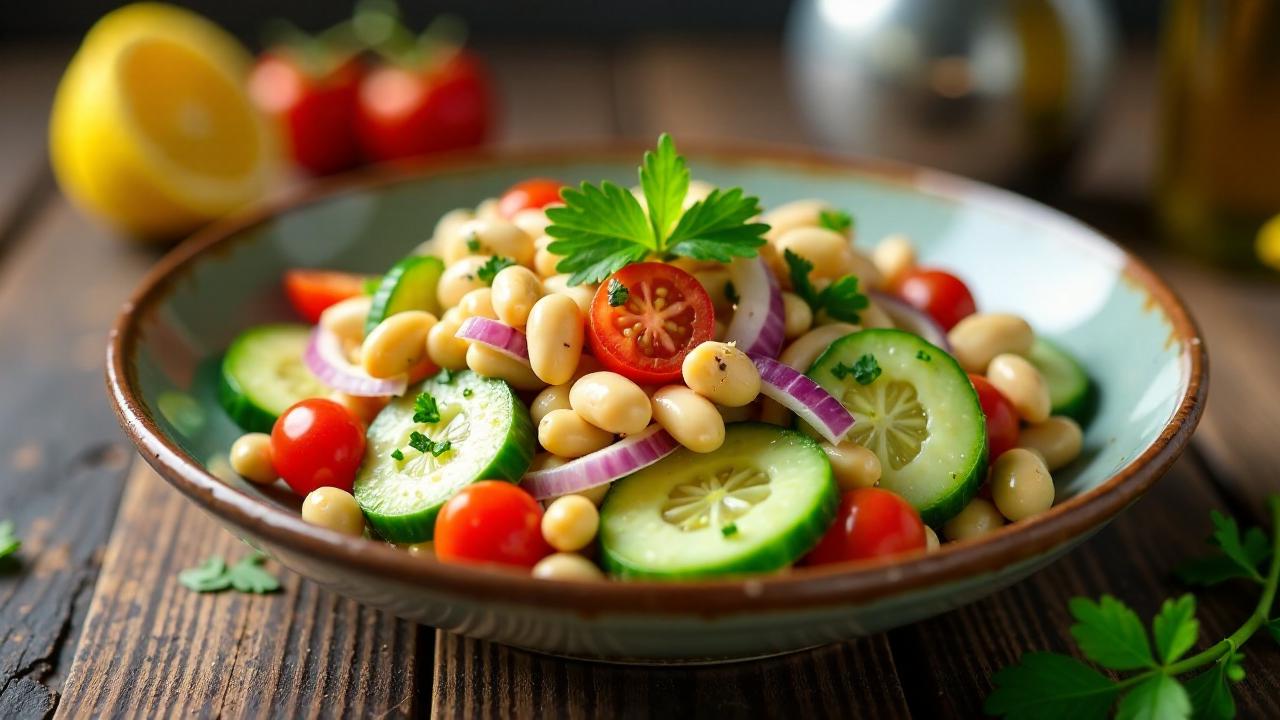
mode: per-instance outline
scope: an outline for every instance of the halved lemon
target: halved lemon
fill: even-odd
[[[58,86],[51,117],[50,150],[54,171],[64,192],[85,209],[142,240],[182,235],[261,197],[267,187],[274,166],[274,144],[245,91],[251,56],[235,39],[210,22],[186,10],[163,4],[139,3],[108,13],[90,30]]]

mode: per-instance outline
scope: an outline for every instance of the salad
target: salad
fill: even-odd
[[[283,482],[302,497],[302,519],[352,536],[366,535],[444,562],[505,565],[553,579],[697,579],[926,552],[1044,513],[1056,499],[1052,474],[1078,457],[1093,387],[1077,361],[1015,314],[980,312],[964,281],[943,269],[919,266],[911,241],[899,234],[883,239],[869,255],[855,246],[853,217],[823,200],[800,200],[764,211],[755,197],[692,180],[685,161],[665,134],[642,160],[639,187],[529,179],[474,207],[441,216],[430,238],[379,278],[316,270],[294,270],[284,276],[284,291],[305,323],[252,327],[232,342],[222,362],[221,400],[228,413],[247,431],[230,449],[231,466],[250,482]]]

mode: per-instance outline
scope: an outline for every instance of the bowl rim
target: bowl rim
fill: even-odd
[[[315,182],[247,212],[209,225],[165,255],[148,273],[123,307],[109,335],[105,384],[119,423],[146,461],[171,484],[210,513],[271,545],[341,566],[361,575],[425,587],[445,594],[496,604],[533,605],[572,611],[583,616],[611,613],[718,616],[767,610],[864,605],[919,590],[978,577],[1049,553],[1100,527],[1151,488],[1186,447],[1203,412],[1208,386],[1208,354],[1196,324],[1175,292],[1143,262],[1093,228],[1057,210],[1015,193],[947,173],[894,161],[832,155],[811,150],[754,145],[690,144],[685,156],[726,165],[763,166],[862,178],[906,187],[938,199],[969,203],[1059,230],[1062,237],[1088,251],[1116,254],[1122,262],[1121,278],[1140,289],[1172,322],[1170,341],[1180,343],[1184,386],[1178,406],[1155,440],[1143,452],[1097,486],[1054,506],[1049,511],[979,538],[944,545],[939,551],[849,564],[802,568],[774,575],[681,582],[637,581],[595,583],[539,580],[505,568],[456,565],[414,556],[379,541],[350,537],[305,523],[299,516],[262,501],[215,477],[165,435],[143,405],[134,365],[142,334],[142,322],[194,264],[234,241],[237,235],[282,213],[361,192],[440,175],[537,165],[634,160],[647,144],[621,141],[599,145],[476,150],[365,170]]]

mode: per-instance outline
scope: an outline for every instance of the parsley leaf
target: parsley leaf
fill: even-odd
[[[416,395],[414,407],[415,412],[412,417],[413,422],[430,424],[439,422],[441,418],[439,411],[437,402],[433,396],[427,392],[423,392]]]
[[[1191,705],[1193,716],[1205,720],[1227,720],[1236,716],[1236,705],[1231,693],[1230,682],[1243,679],[1243,669],[1239,666],[1243,656],[1239,653],[1230,653],[1214,663],[1210,669],[1190,679],[1185,684]]]
[[[1152,632],[1159,662],[1166,665],[1175,661],[1195,645],[1198,636],[1199,624],[1195,617],[1196,598],[1190,594],[1186,594],[1175,600],[1171,599],[1165,600],[1160,611],[1152,621]]]
[[[464,388],[462,392],[463,397],[470,398],[473,394],[473,390],[470,388]]]
[[[712,191],[707,197],[682,211],[689,184],[689,169],[668,135],[660,136],[656,150],[646,153],[639,173],[647,207],[647,211],[631,192],[608,181],[595,185],[583,182],[578,189],[567,188],[561,193],[565,206],[547,209],[546,214],[551,223],[545,231],[553,240],[546,249],[562,258],[556,266],[557,271],[570,274],[569,285],[601,281],[621,267],[654,255],[662,257],[683,256],[695,259],[727,262],[736,257],[754,257],[768,225],[747,222],[761,212],[756,198],[745,196],[740,188]]]
[[[784,259],[794,292],[809,304],[814,314],[824,310],[832,317],[845,322],[856,323],[860,322],[860,311],[870,306],[867,297],[859,291],[859,279],[854,275],[847,275],[834,281],[820,292],[813,286],[810,275],[815,266],[809,261],[787,248],[784,252]]]
[[[1212,586],[1231,579],[1246,578],[1261,582],[1261,576],[1257,569],[1270,555],[1267,537],[1259,528],[1252,528],[1241,537],[1236,521],[1213,510],[1210,517],[1215,529],[1209,540],[1210,544],[1221,549],[1221,553],[1192,559],[1180,565],[1175,571],[1176,576],[1186,584]]]
[[[516,265],[515,261],[506,257],[495,255],[489,258],[476,272],[476,275],[479,280],[487,284],[491,284],[498,273],[505,268]]]
[[[1124,670],[1156,666],[1155,660],[1151,653],[1145,629],[1134,611],[1113,596],[1103,595],[1097,603],[1085,598],[1073,598],[1069,603],[1069,611],[1078,622],[1069,629],[1087,658],[1109,669]]]
[[[447,440],[440,442],[433,441],[425,435],[416,431],[410,433],[409,446],[424,454],[430,453],[433,457],[438,457],[447,451],[451,449],[451,441]]]
[[[404,461],[404,455],[401,449],[397,448],[390,453],[390,457],[397,461]]]
[[[0,559],[6,558],[14,554],[20,549],[22,542],[15,536],[15,527],[13,523],[9,521],[0,522]]]
[[[481,244],[477,233],[472,232],[466,240],[465,243],[467,250],[473,253],[479,252],[481,248]]]
[[[280,588],[279,580],[261,567],[265,557],[262,553],[252,552],[230,567],[221,557],[212,556],[199,566],[184,570],[178,574],[178,581],[189,589],[198,592],[217,592],[232,588],[243,593],[263,594],[273,592]]]
[[[647,204],[654,237],[666,237],[681,214],[688,189],[690,176],[685,160],[676,151],[674,143],[670,136],[664,133],[659,138],[656,150],[645,152],[640,172],[641,187]]]
[[[855,381],[862,385],[868,385],[875,381],[881,374],[882,370],[872,354],[862,354],[852,365],[841,362],[831,369],[832,375],[839,380],[852,376]]]
[[[824,210],[819,212],[819,225],[824,228],[837,232],[844,232],[851,229],[854,224],[853,217],[847,212],[839,210]]]
[[[1155,674],[1138,684],[1122,698],[1117,708],[1116,720],[1176,720],[1190,717],[1191,705],[1187,691],[1177,679],[1164,674]]]
[[[625,305],[629,299],[630,295],[628,288],[615,278],[609,281],[607,288],[607,292],[608,304],[612,307],[619,307]]]
[[[931,355],[923,350],[918,350],[916,356],[917,359],[927,362],[931,361]]]
[[[1278,643],[1280,643],[1280,616],[1271,620],[1267,624],[1267,628],[1273,639]]]
[[[735,523],[730,523],[721,527],[722,536],[726,537],[730,537],[738,534],[739,530]]]
[[[1017,720],[1037,720],[1041,718],[1068,720],[1079,718],[1105,717],[1119,692],[1114,682],[1076,659],[1059,654],[1044,652],[1032,652],[1022,656],[1020,664],[1001,669],[993,678],[995,689],[987,699],[983,709],[987,714],[1000,715]]]

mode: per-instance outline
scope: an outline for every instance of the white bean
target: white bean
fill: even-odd
[[[531,368],[536,375],[548,384],[557,385],[568,382],[577,368],[582,355],[585,328],[583,314],[575,301],[566,295],[553,293],[536,301],[528,315],[526,335]]]
[[[569,397],[570,385],[566,383],[547,387],[538,394],[530,404],[530,415],[535,425],[539,423],[544,416],[554,410],[571,408]]]
[[[825,200],[813,199],[805,199],[783,204],[764,214],[761,221],[769,225],[771,229],[765,234],[766,240],[774,241],[790,230],[803,227],[820,227],[820,213],[834,210],[833,206]]]
[[[812,309],[806,301],[796,294],[784,291],[783,296],[784,318],[784,337],[790,341],[801,336],[811,328],[813,323],[813,316]]]
[[[722,445],[725,437],[725,424],[717,406],[702,396],[682,385],[668,385],[657,390],[651,399],[654,420],[684,446],[695,452],[704,453],[714,451]]]
[[[594,563],[582,556],[574,553],[554,553],[541,559],[531,570],[532,577],[543,580],[572,581],[587,582],[604,580],[604,574]]]
[[[232,444],[229,455],[230,465],[235,472],[251,482],[262,484],[273,483],[279,476],[273,466],[270,436],[264,433],[248,433],[240,437]]]
[[[1073,419],[1063,416],[1053,416],[1041,423],[1027,426],[1020,431],[1018,446],[1039,452],[1050,471],[1055,471],[1068,465],[1080,455],[1083,445],[1083,433],[1081,428]]]
[[[1028,361],[1020,356],[1006,353],[998,355],[992,359],[988,366],[986,376],[989,382],[1009,400],[1020,417],[1030,423],[1041,423],[1049,417],[1051,403],[1047,385],[1039,371]]]
[[[460,228],[475,217],[472,210],[464,208],[458,208],[445,213],[436,224],[431,238],[419,245],[414,251],[414,255],[432,255],[443,258],[445,257],[445,249],[458,237]]]
[[[874,452],[852,441],[843,441],[836,446],[828,442],[822,442],[821,446],[830,461],[839,488],[844,491],[875,486],[881,477],[882,470],[880,461]]]
[[[456,308],[447,311],[437,324],[428,333],[426,344],[428,354],[432,362],[443,369],[459,370],[467,368],[466,358],[469,342],[455,336],[461,324]]]
[[[493,279],[491,301],[498,319],[510,326],[523,329],[527,323],[531,309],[543,293],[542,283],[532,271],[521,266],[513,266],[502,269]]]
[[[1018,521],[1044,512],[1052,506],[1055,495],[1055,488],[1051,475],[1042,458],[1038,453],[1022,448],[1013,448],[1001,454],[992,467],[990,479],[993,501],[1003,516],[1011,521]]]
[[[544,235],[546,227],[551,224],[545,213],[545,208],[526,208],[519,211],[510,220],[530,238],[537,238]]]
[[[371,296],[361,295],[343,300],[331,306],[322,312],[319,321],[320,326],[344,341],[358,343],[363,341],[365,334],[365,324],[371,308],[372,300]]]
[[[547,278],[558,274],[556,267],[563,257],[552,252],[547,247],[554,239],[544,235],[535,242],[536,249],[533,267],[541,278]]]
[[[509,258],[518,264],[527,266],[532,264],[535,251],[533,239],[515,224],[502,218],[477,218],[459,229],[465,255],[445,258],[446,262],[456,262],[467,255],[498,256]]]
[[[307,495],[302,504],[301,514],[303,521],[348,535],[358,537],[364,534],[364,517],[354,497],[349,493],[339,488],[326,486],[318,488]]]
[[[573,409],[578,415],[595,426],[614,434],[633,434],[644,430],[649,424],[652,417],[652,410],[648,396],[636,383],[616,373],[604,371],[586,375],[573,383],[570,392],[570,402]]]
[[[782,351],[779,361],[802,372],[807,371],[817,357],[823,352],[836,340],[859,330],[858,326],[845,323],[833,323],[814,328],[794,341]]]
[[[544,279],[543,284],[546,292],[565,295],[575,300],[584,316],[588,315],[598,286],[587,284],[572,286],[568,285],[567,281],[570,276],[566,274],[558,274]]]
[[[967,372],[984,373],[994,356],[1006,353],[1024,355],[1030,350],[1034,340],[1033,330],[1025,320],[1015,315],[1000,313],[979,313],[962,318],[948,333],[948,340],[953,349],[953,355]]]
[[[375,378],[390,378],[407,372],[422,361],[426,354],[426,343],[429,333],[437,323],[435,316],[427,312],[414,310],[394,314],[382,321],[364,340],[361,351],[361,363],[366,373]]]
[[[599,513],[595,505],[587,498],[577,495],[566,495],[551,502],[544,513],[541,522],[541,531],[546,542],[558,551],[569,552],[581,550],[593,541],[599,528]]]
[[[853,252],[848,238],[840,233],[822,227],[801,227],[782,234],[774,244],[783,256],[788,250],[813,263],[811,277],[833,279],[841,277],[853,271],[854,263]]]
[[[943,530],[948,540],[962,540],[979,537],[994,531],[1004,525],[1004,519],[994,505],[988,500],[981,498],[974,498],[964,509],[945,523]]]
[[[707,341],[694,348],[685,358],[682,365],[682,375],[688,387],[699,394],[721,405],[736,407],[746,405],[754,401],[759,396],[761,383],[759,373],[750,358],[733,344],[713,341]]]
[[[905,273],[913,269],[916,265],[916,254],[910,239],[900,233],[885,237],[872,251],[871,258],[886,285],[891,286],[897,282]]]
[[[545,387],[546,383],[539,379],[527,364],[479,343],[471,343],[466,352],[466,365],[473,371],[482,376],[501,379],[520,390],[539,390]]]
[[[492,299],[492,290],[487,287],[481,287],[470,291],[462,297],[457,306],[459,320],[464,320],[471,317],[481,317],[495,320],[499,318],[494,309]]]
[[[585,420],[572,409],[561,409],[548,412],[538,423],[538,439],[541,446],[549,452],[561,457],[576,458],[606,447],[614,441],[613,434],[599,428]]]
[[[695,278],[707,293],[710,298],[717,313],[729,313],[734,303],[729,299],[727,289],[730,282],[730,277],[727,269],[718,268],[714,269],[702,270],[693,273]]]
[[[472,290],[487,287],[486,283],[479,278],[478,271],[490,258],[479,256],[468,256],[448,265],[439,280],[437,288],[438,301],[443,308],[451,308],[457,305],[466,294]]]

